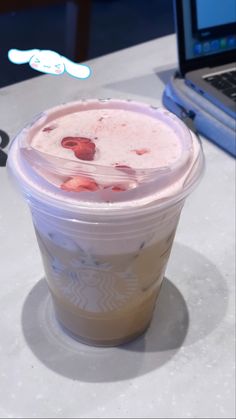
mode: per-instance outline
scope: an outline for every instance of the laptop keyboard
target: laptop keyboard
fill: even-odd
[[[235,102],[236,102],[236,70],[230,71],[223,72],[219,74],[215,74],[204,77],[205,82],[206,81],[219,90],[224,94],[230,98]]]

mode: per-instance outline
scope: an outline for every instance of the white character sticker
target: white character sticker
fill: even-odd
[[[8,57],[11,62],[15,64],[22,64],[29,63],[30,67],[38,71],[48,74],[59,75],[65,72],[77,78],[84,79],[89,77],[91,73],[90,68],[86,65],[76,63],[57,53],[51,50],[42,50],[34,49],[26,50],[10,49],[8,52]]]

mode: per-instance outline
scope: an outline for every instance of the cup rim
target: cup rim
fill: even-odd
[[[115,99],[82,99],[53,107],[36,116],[30,124],[23,128],[13,141],[10,148],[8,163],[10,170],[18,181],[21,179],[21,188],[24,194],[31,205],[42,205],[42,210],[50,212],[60,204],[60,211],[77,213],[81,216],[101,214],[104,216],[109,217],[132,214],[147,213],[157,209],[165,208],[181,200],[185,199],[199,182],[203,173],[204,165],[204,156],[200,139],[188,129],[182,121],[174,115],[162,107],[155,107],[144,103],[131,100]],[[156,198],[145,203],[145,198],[134,197],[123,201],[115,201],[111,203],[98,202],[94,202],[78,201],[78,192],[71,192],[68,200],[68,192],[60,191],[60,194],[56,193],[51,184],[45,180],[43,183],[45,190],[37,188],[37,182],[42,181],[37,173],[32,173],[32,169],[29,161],[22,159],[22,153],[20,153],[22,145],[27,148],[27,142],[25,145],[25,140],[30,131],[36,128],[41,124],[45,123],[47,117],[50,121],[56,113],[65,111],[65,108],[70,109],[75,109],[79,106],[94,105],[99,103],[103,106],[109,104],[119,104],[121,109],[137,109],[143,113],[150,112],[165,120],[171,120],[181,131],[185,140],[187,152],[183,154],[182,159],[173,170],[174,175],[184,169],[186,170],[186,166],[192,163],[191,170],[187,174],[183,184],[183,189],[179,188],[176,193],[161,199]],[[194,161],[190,159],[190,148],[187,147],[193,141],[198,144],[198,151]],[[170,175],[170,168],[165,167],[158,171],[158,175],[166,176]],[[27,171],[33,175],[34,183],[30,182],[26,175]],[[22,173],[16,168],[13,161],[15,156],[18,160],[18,163]],[[157,174],[151,168],[150,172],[152,177]],[[86,194],[93,194],[93,192],[86,192]],[[131,192],[135,195],[134,191]]]

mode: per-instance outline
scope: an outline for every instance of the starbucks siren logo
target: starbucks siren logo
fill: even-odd
[[[120,272],[114,271],[112,265],[106,263],[102,264],[92,261],[91,256],[88,256],[86,261],[82,263],[78,261],[72,261],[70,267],[78,268],[73,271],[61,264],[58,259],[54,259],[52,266],[56,285],[67,299],[73,304],[84,310],[92,312],[106,312],[118,309],[124,306],[138,290],[138,282],[136,277],[128,270],[124,272]]]

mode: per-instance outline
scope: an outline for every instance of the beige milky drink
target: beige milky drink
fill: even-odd
[[[203,156],[201,147],[196,137],[175,116],[163,109],[157,109],[147,105],[130,101],[112,100],[84,100],[56,107],[41,114],[17,136],[11,147],[7,166],[18,182],[30,206],[37,237],[43,260],[47,280],[54,304],[57,319],[67,332],[85,343],[104,346],[121,344],[141,334],[149,325],[160,289],[182,207],[186,198],[199,181],[203,168]]]

